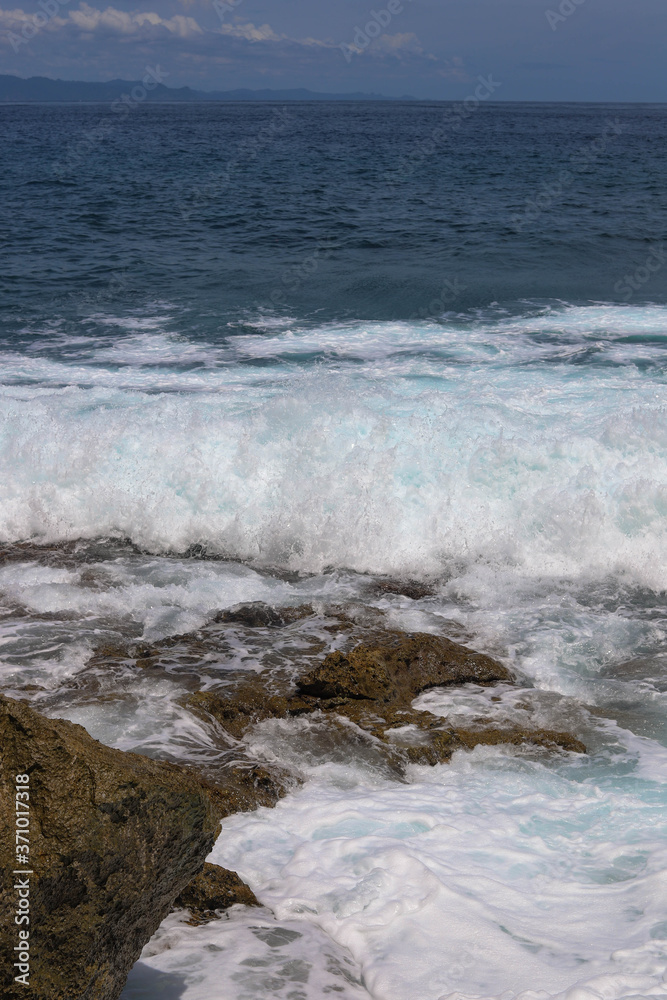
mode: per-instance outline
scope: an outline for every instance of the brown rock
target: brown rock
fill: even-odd
[[[362,643],[346,654],[337,651],[328,655],[322,664],[297,681],[300,692],[322,699],[344,698],[373,700],[379,702],[410,701],[421,692],[433,687],[471,682],[486,684],[513,679],[511,673],[499,662],[443,637],[422,633],[386,633],[382,642]]]
[[[202,771],[210,789],[210,794],[223,817],[239,812],[252,811],[260,806],[273,807],[296,783],[295,779],[284,769],[274,766],[270,769],[247,759],[238,759],[231,765],[222,769],[215,767],[208,770],[204,764]]]
[[[18,926],[13,922],[18,900],[14,870],[29,871],[30,925],[30,989],[13,981],[14,970],[5,959],[0,972],[1,995],[8,1000],[29,995],[36,1000],[116,1000],[141,949],[167,914],[175,897],[201,868],[219,830],[220,811],[199,779],[183,768],[105,747],[91,738],[83,728],[65,721],[45,718],[23,703],[0,697],[0,871],[0,953],[9,957],[18,941]],[[15,775],[28,774],[29,804],[29,866],[17,862],[14,850],[16,815]]]
[[[387,579],[381,579],[373,582],[370,589],[379,595],[389,594],[401,596],[405,596],[413,600],[419,600],[432,595],[435,593],[433,587],[421,582],[413,580]]]
[[[296,607],[289,606],[276,609],[263,602],[251,602],[237,605],[225,611],[219,612],[213,617],[212,622],[226,624],[239,624],[249,628],[281,628],[314,614],[312,605],[303,605]]]
[[[432,687],[466,683],[489,684],[513,679],[508,669],[494,659],[441,636],[374,630],[372,636],[346,653],[335,651],[297,681],[298,694],[290,690],[290,682],[269,670],[240,678],[236,684],[222,691],[194,693],[186,701],[196,712],[213,717],[239,741],[250,726],[269,718],[287,718],[320,711],[333,720],[343,717],[386,746],[387,761],[395,768],[398,760],[431,765],[448,761],[456,750],[471,749],[478,745],[525,744],[585,753],[585,746],[571,734],[539,729],[478,727],[467,730],[450,728],[445,720],[411,707],[416,695]]]
[[[177,897],[174,903],[174,908],[184,908],[190,911],[191,919],[187,923],[194,925],[205,923],[217,918],[220,912],[228,909],[235,904],[241,904],[249,906],[261,906],[253,892],[240,878],[237,873],[207,862],[202,870]]]
[[[453,731],[465,747],[472,748],[478,745],[496,745],[500,743],[517,745],[530,744],[548,749],[560,749],[577,753],[586,753],[586,748],[584,744],[570,733],[543,729],[531,730],[521,728],[507,729],[486,728],[486,729],[465,730],[457,729]]]

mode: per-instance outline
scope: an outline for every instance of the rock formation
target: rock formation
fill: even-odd
[[[406,763],[434,764],[449,760],[456,749],[470,749],[481,744],[528,744],[584,753],[586,747],[571,734],[542,729],[500,728],[496,726],[462,729],[448,726],[446,720],[412,708],[412,701],[422,692],[434,687],[471,683],[486,685],[513,680],[511,673],[497,660],[443,637],[425,633],[408,633],[374,628],[365,640],[346,652],[334,650],[323,661],[296,680],[296,691],[288,679],[281,679],[273,670],[238,677],[234,685],[224,690],[193,693],[186,702],[194,711],[214,717],[233,738],[240,739],[251,725],[269,718],[289,718],[317,712],[325,713],[335,725],[337,720],[348,720],[386,746],[388,756],[399,770]]]
[[[210,723],[221,743],[219,759],[199,777],[188,769],[103,747],[77,725],[39,715],[25,704],[0,697],[0,872],[0,947],[4,955],[18,955],[17,967],[3,963],[0,996],[12,1000],[29,995],[37,1000],[115,1000],[143,946],[172,907],[188,909],[193,924],[208,921],[233,904],[259,905],[250,889],[234,873],[203,863],[213,844],[221,816],[274,803],[298,779],[289,768],[263,764],[248,753],[243,737],[259,721],[311,715],[322,731],[322,752],[371,753],[399,777],[409,763],[434,764],[449,760],[455,751],[483,744],[525,744],[585,753],[585,746],[568,733],[487,725],[482,718],[464,730],[412,704],[421,691],[444,685],[513,683],[512,675],[502,663],[445,637],[390,629],[382,612],[373,608],[274,608],[255,602],[219,613],[199,630],[143,645],[99,648],[78,680],[93,698],[100,677],[129,669],[177,680],[191,690],[184,703]],[[230,651],[230,637],[267,658],[261,670],[219,670]],[[30,992],[12,977],[28,963]],[[409,587],[387,582],[387,593],[405,594]],[[14,923],[29,905],[29,924]]]
[[[64,721],[45,718],[23,703],[0,697],[0,871],[0,906],[1,996],[7,1000],[29,996],[35,1000],[116,1000],[141,949],[169,911],[174,899],[200,870],[218,832],[221,809],[196,777],[183,768],[105,747],[91,738],[82,727]],[[13,978],[21,972],[9,957],[29,953],[29,989]],[[29,851],[15,852],[20,815],[21,847],[29,846]],[[15,923],[17,910],[28,913],[29,922]],[[16,789],[29,791],[17,799]],[[19,937],[19,931],[27,931],[30,938]],[[17,784],[16,775],[29,777]]]
[[[186,908],[190,913],[189,924],[196,925],[208,922],[216,918],[220,911],[224,911],[236,904],[251,906],[260,906],[253,892],[240,878],[237,873],[207,862],[201,871],[177,897],[174,903],[174,909]]]

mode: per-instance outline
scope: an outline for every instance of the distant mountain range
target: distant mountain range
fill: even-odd
[[[44,77],[33,77],[25,79],[9,75],[0,75],[0,102],[13,103],[37,102],[108,102],[120,98],[123,93],[131,94],[133,88],[142,87],[141,81],[114,80],[102,83],[81,81],[54,80]],[[258,90],[243,89],[208,92],[194,90],[188,87],[172,88],[157,83],[151,91],[142,88],[145,95],[141,100],[152,102],[265,101],[371,101],[394,100],[377,94],[357,92],[342,94],[318,93],[306,89],[272,90],[268,89]],[[404,97],[397,100],[414,100],[414,98]]]

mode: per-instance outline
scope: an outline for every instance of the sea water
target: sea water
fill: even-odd
[[[105,107],[3,107],[8,165],[0,175],[6,214],[0,326],[1,689],[55,716],[73,719],[106,744],[210,768],[225,757],[215,733],[183,706],[184,677],[90,667],[91,653],[105,643],[155,640],[200,627],[216,611],[241,603],[374,606],[395,628],[453,634],[508,664],[518,683],[428,691],[414,704],[461,726],[480,723],[570,730],[587,744],[587,756],[515,747],[478,747],[436,767],[411,766],[402,780],[371,753],[331,751],[317,718],[262,723],[248,734],[249,753],[294,775],[294,787],[276,806],[226,818],[210,860],[239,872],[263,904],[198,928],[180,912],[167,917],[130,976],[123,1000],[312,1000],[324,996],[402,1000],[454,998],[609,1000],[667,995],[666,824],[667,346],[665,109],[657,107],[488,105],[423,152],[446,109],[438,105],[436,104],[141,107],[63,174],[61,155],[108,112]],[[254,670],[291,655],[288,649],[231,640],[225,654],[201,672],[205,687],[231,668]],[[425,581],[432,593],[418,599],[369,591],[369,580],[388,577]]]

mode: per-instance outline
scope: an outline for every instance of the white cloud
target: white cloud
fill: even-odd
[[[418,38],[414,33],[399,33],[394,35],[383,34],[374,44],[372,48],[386,54],[400,54],[404,53],[423,54],[424,51]]]
[[[138,12],[130,13],[109,7],[103,10],[92,7],[83,1],[77,10],[66,10],[61,8],[59,13],[66,16],[57,15],[50,18],[47,24],[39,24],[40,29],[54,30],[71,29],[89,34],[96,34],[131,36],[153,36],[163,31],[174,37],[184,39],[203,34],[202,30],[194,18],[178,15],[165,19],[155,12]],[[24,23],[35,24],[35,14],[19,8],[11,10],[0,9],[0,25],[10,30],[20,30]]]
[[[424,49],[417,36],[413,33],[399,33],[392,35],[384,34],[370,43],[367,48],[358,41],[346,46],[347,51],[358,55],[367,54],[371,56],[382,58],[389,56],[393,56],[399,59],[404,56],[415,56],[432,61],[437,61],[437,57]]]
[[[249,22],[244,24],[233,24],[223,23],[220,27],[221,33],[229,37],[241,39],[252,43],[265,42],[285,42],[307,47],[320,47],[333,49],[338,47],[335,42],[319,40],[312,38],[295,39],[283,34],[278,34],[267,24],[257,26]]]
[[[464,82],[469,82],[472,78],[466,68],[463,58],[458,56],[454,56],[450,59],[444,60],[444,66],[436,71],[438,75],[447,79],[452,79]]]
[[[276,42],[287,40],[287,36],[276,34],[267,23],[258,27],[251,23],[241,24],[231,24],[223,23],[220,27],[221,33],[231,37],[243,39],[250,42],[261,42],[265,41]]]
[[[74,25],[87,32],[101,31],[125,35],[142,34],[145,27],[166,29],[172,35],[183,38],[203,33],[194,18],[178,15],[166,20],[154,12],[137,12],[132,14],[110,7],[100,10],[82,2],[78,10],[69,11],[69,18]]]
[[[27,12],[20,8],[8,9],[0,9],[0,26],[4,29],[11,31],[20,30],[24,23],[35,24],[35,12]],[[56,27],[63,27],[67,22],[67,20],[56,16],[49,19],[49,25]]]

